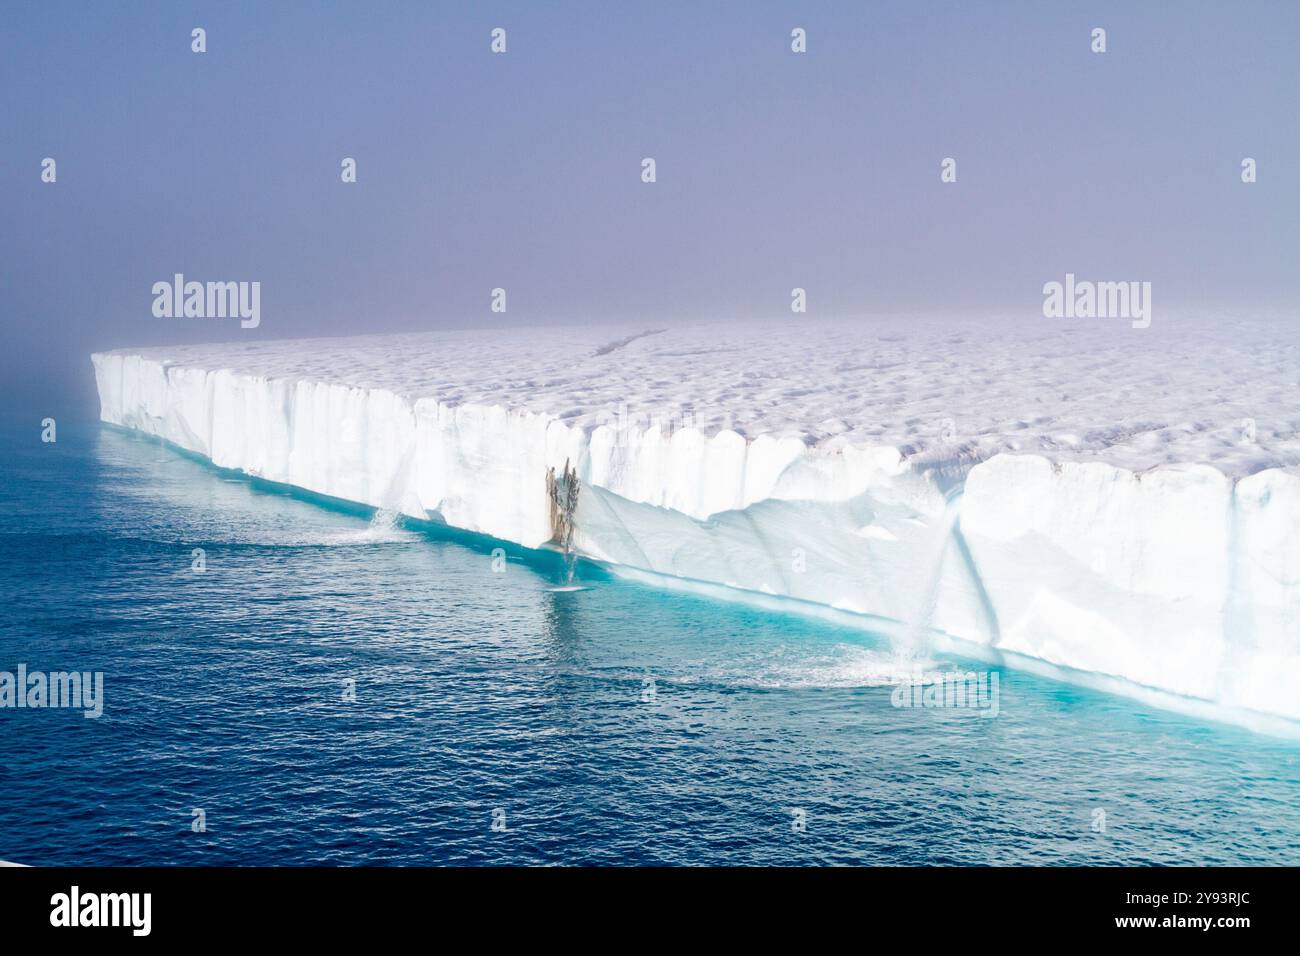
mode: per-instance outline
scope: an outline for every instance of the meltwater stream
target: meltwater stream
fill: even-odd
[[[554,591],[567,574],[562,561],[468,535],[409,525],[225,474],[143,439],[97,425],[59,424],[57,443],[41,444],[39,416],[0,424],[0,669],[103,671],[104,715],[87,720],[78,709],[0,708],[0,858],[33,864],[918,863],[1294,863],[1300,850],[1300,743],[1199,720],[1019,672],[1002,671],[996,718],[891,704],[898,663],[886,641],[832,623],[648,588],[578,567],[580,590]]]

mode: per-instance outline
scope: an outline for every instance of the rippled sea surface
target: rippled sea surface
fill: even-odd
[[[558,560],[509,547],[494,572],[495,542],[426,526],[413,527],[220,472],[151,441],[98,425],[60,424],[56,444],[41,444],[39,421],[5,421],[0,429],[0,671],[103,671],[104,716],[88,720],[77,710],[0,708],[0,859],[37,864],[754,864],[1295,863],[1300,855],[1300,744],[1190,718],[1030,675],[1001,671],[998,717],[893,707],[883,677],[895,658],[885,639],[832,623],[654,589],[579,567],[580,591],[553,591],[564,575]],[[207,570],[194,571],[195,549],[202,549]]]

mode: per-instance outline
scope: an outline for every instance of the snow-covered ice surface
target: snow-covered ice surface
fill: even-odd
[[[167,439],[220,465],[318,492],[540,547],[552,537],[547,471],[573,461],[581,483],[574,545],[613,566],[807,601],[902,622],[918,642],[936,631],[996,654],[1100,675],[1237,709],[1300,719],[1300,318],[1157,318],[1147,330],[1116,320],[878,318],[830,323],[795,316],[782,321],[616,329],[557,327],[120,350],[94,356],[103,420]]]

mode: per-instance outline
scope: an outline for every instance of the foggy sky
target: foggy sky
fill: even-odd
[[[953,3],[343,3],[7,3],[0,7],[0,306],[6,346],[0,354],[0,401],[12,409],[92,408],[91,350],[135,345],[570,322],[653,323],[790,315],[790,289],[807,288],[810,316],[845,316],[886,311],[999,311],[1041,322],[1042,284],[1064,276],[1152,282],[1159,322],[1182,308],[1295,309],[1300,300],[1300,3]],[[150,286],[180,271],[191,279],[261,281],[261,327],[242,331],[237,321],[154,318]],[[490,53],[491,28],[507,29],[508,53]],[[508,290],[506,315],[488,310],[493,287]],[[790,52],[791,28],[807,29],[808,53]],[[358,183],[340,182],[342,157],[357,159]],[[1258,160],[1258,183],[1241,183],[1242,157]],[[1090,52],[1090,30],[1107,29],[1108,53]],[[957,159],[957,183],[939,182],[942,158]],[[206,28],[208,53],[192,54],[190,30]],[[641,183],[641,158],[656,159],[658,182]],[[56,158],[58,182],[41,183],[42,158]]]

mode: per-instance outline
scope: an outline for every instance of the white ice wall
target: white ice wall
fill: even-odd
[[[810,448],[797,438],[647,429],[602,425],[589,432],[546,415],[481,405],[414,401],[385,390],[176,366],[126,353],[93,356],[104,421],[159,436],[226,467],[330,496],[444,521],[454,526],[537,548],[551,537],[545,471],[573,462],[583,485],[577,518],[576,546],[594,558],[646,570],[806,600],[946,631],[951,635],[1078,670],[1107,674],[1153,688],[1300,719],[1300,476],[1276,468],[1235,482],[1207,465],[1167,466],[1140,474],[1099,463],[1054,462],[1037,455],[998,455],[969,469],[951,460],[907,461],[895,448],[828,444]]]

